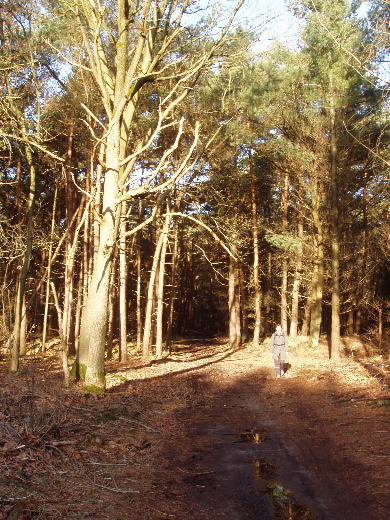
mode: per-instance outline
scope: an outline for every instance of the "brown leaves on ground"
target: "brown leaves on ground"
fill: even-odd
[[[89,519],[100,520],[132,518],[139,520],[169,518],[195,520],[210,518],[217,513],[211,505],[209,513],[196,512],[199,504],[192,504],[194,517],[188,515],[193,479],[211,479],[213,472],[197,466],[197,455],[208,448],[208,439],[192,441],[188,425],[205,421],[219,421],[231,414],[230,420],[239,422],[238,406],[247,388],[253,402],[250,406],[256,411],[256,402],[262,402],[263,410],[278,417],[280,427],[296,446],[308,464],[319,464],[313,453],[320,446],[324,469],[336,478],[338,485],[352,479],[361,494],[374,501],[376,518],[384,518],[388,511],[389,453],[389,363],[386,355],[367,340],[355,337],[343,339],[343,355],[337,362],[328,360],[326,341],[317,350],[309,349],[305,338],[299,338],[291,344],[287,373],[283,380],[275,380],[267,341],[257,350],[248,345],[233,353],[223,340],[203,341],[191,340],[177,343],[170,356],[161,361],[144,362],[139,356],[124,366],[114,362],[107,363],[107,392],[103,395],[86,394],[78,384],[67,390],[62,387],[62,373],[52,358],[41,360],[25,359],[17,376],[8,374],[6,361],[0,363],[1,384],[0,397],[0,519]],[[340,463],[334,466],[335,452]]]

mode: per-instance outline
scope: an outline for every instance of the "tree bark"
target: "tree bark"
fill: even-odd
[[[170,283],[171,287],[168,305],[168,318],[166,336],[166,346],[169,351],[171,350],[172,340],[173,321],[174,315],[174,304],[176,296],[176,278],[178,259],[179,248],[178,245],[179,227],[177,218],[174,221],[174,227],[173,250],[171,256],[171,272]]]
[[[262,295],[259,272],[259,240],[258,235],[257,212],[257,203],[254,179],[253,162],[252,152],[250,152],[249,159],[251,186],[251,193],[252,225],[253,255],[253,268],[254,290],[254,310],[255,318],[253,338],[253,345],[255,348],[259,348],[259,343],[261,328],[261,313]]]
[[[57,201],[58,189],[58,184],[56,183],[55,191],[54,196],[52,218],[51,224],[50,239],[48,256],[47,275],[45,296],[44,317],[43,321],[42,342],[42,357],[44,357],[46,352],[47,324],[48,318],[48,313],[50,293],[51,270],[52,264],[52,256],[53,242],[55,223],[55,218]]]
[[[105,389],[104,354],[105,350],[107,327],[109,287],[115,244],[118,233],[118,207],[116,203],[118,192],[119,155],[120,135],[120,122],[112,125],[111,132],[107,135],[106,169],[103,195],[102,214],[99,239],[99,246],[81,322],[78,367],[78,371],[81,377],[85,377],[85,385]]]
[[[154,306],[155,298],[156,279],[163,241],[164,237],[161,231],[157,241],[150,274],[148,288],[145,317],[144,327],[143,344],[143,356],[148,357],[150,353],[150,344],[152,333],[152,318]]]
[[[122,363],[126,362],[128,357],[127,352],[127,262],[126,239],[125,233],[126,231],[126,219],[127,205],[125,201],[122,204],[122,213],[120,227],[119,254],[119,314],[120,324],[119,347],[119,358]]]
[[[330,138],[331,181],[331,222],[332,244],[332,309],[331,332],[330,357],[337,359],[341,356],[339,355],[340,341],[340,299],[339,276],[339,202],[337,168],[336,118],[333,94],[331,91],[330,110],[330,121],[331,125]],[[330,78],[330,86],[332,90],[332,75]]]
[[[23,304],[23,300],[25,292],[25,286],[28,274],[30,263],[32,248],[33,232],[34,224],[33,219],[35,207],[36,195],[36,182],[37,178],[36,169],[33,163],[31,151],[26,146],[26,153],[30,169],[30,181],[27,216],[27,226],[26,247],[24,255],[23,264],[21,268],[19,276],[15,307],[15,316],[13,334],[13,344],[11,352],[10,367],[10,372],[16,372],[19,367],[20,339],[22,320]]]
[[[229,341],[231,349],[237,349],[241,347],[242,341],[241,334],[240,311],[239,284],[239,280],[237,260],[229,255]]]
[[[318,347],[321,328],[322,316],[323,283],[324,273],[324,254],[323,233],[322,224],[319,213],[319,193],[316,192],[313,210],[313,216],[315,231],[316,259],[314,267],[313,280],[313,286],[312,290],[313,294],[313,302],[310,325],[310,333],[311,345],[314,347]]]
[[[302,220],[303,219],[299,218],[298,225],[298,247],[296,259],[296,263],[295,274],[293,284],[292,295],[291,312],[290,335],[291,338],[296,338],[298,334],[299,306],[299,302],[300,288],[302,277],[303,251],[303,225]]]
[[[157,288],[157,305],[156,328],[156,358],[161,360],[163,352],[163,326],[164,304],[164,290],[165,268],[166,255],[168,240],[169,230],[171,219],[170,215],[165,215],[165,219],[162,234],[162,241],[159,265],[159,272]],[[167,206],[167,212],[169,212],[169,208]]]
[[[283,253],[282,268],[281,300],[281,324],[284,331],[288,331],[288,321],[287,312],[288,308],[287,303],[288,275],[288,260],[287,256]],[[289,180],[288,173],[285,173],[283,181],[282,192],[282,228],[284,233],[286,233],[288,229],[288,196]]]

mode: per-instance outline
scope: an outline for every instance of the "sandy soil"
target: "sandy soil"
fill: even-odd
[[[25,360],[19,375],[10,377],[5,360],[0,365],[0,518],[10,520],[41,519],[148,520],[296,519],[317,520],[384,520],[388,518],[390,505],[389,424],[390,395],[389,362],[370,342],[357,338],[344,339],[343,357],[339,362],[328,361],[326,341],[317,350],[309,349],[304,338],[300,338],[291,346],[286,375],[281,379],[275,379],[267,342],[255,350],[250,344],[233,353],[223,339],[182,341],[176,345],[171,355],[162,361],[145,362],[135,356],[126,366],[108,362],[108,389],[105,395],[89,395],[77,384],[66,390],[62,388],[62,378],[55,356],[42,361]]]

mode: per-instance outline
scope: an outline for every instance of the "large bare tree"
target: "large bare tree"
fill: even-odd
[[[87,385],[105,388],[104,360],[107,326],[108,300],[111,268],[118,235],[121,202],[141,195],[166,189],[175,183],[191,168],[200,125],[194,123],[192,143],[188,144],[188,151],[177,171],[166,174],[169,157],[178,146],[186,124],[183,117],[177,121],[175,110],[193,88],[201,73],[215,61],[217,51],[223,44],[235,15],[244,0],[239,1],[225,25],[216,37],[193,30],[193,38],[189,29],[185,34],[183,19],[196,4],[189,0],[146,0],[136,3],[119,0],[106,4],[97,0],[81,0],[71,4],[83,38],[88,67],[98,87],[104,109],[103,114],[92,114],[97,127],[102,126],[102,133],[95,132],[95,125],[89,129],[96,137],[97,145],[103,142],[105,146],[104,165],[104,181],[100,222],[99,248],[96,255],[82,317],[77,368]],[[169,126],[177,131],[172,143],[147,170],[142,180],[137,179],[137,160],[154,146],[162,130]],[[154,103],[154,110],[148,110],[141,104],[141,93],[145,88]],[[134,129],[138,119],[143,118],[143,132],[136,134]]]

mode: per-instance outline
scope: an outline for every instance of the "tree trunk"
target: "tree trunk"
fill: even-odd
[[[305,309],[301,332],[302,336],[308,336],[309,334],[310,325],[311,317],[311,313],[313,305],[312,297],[308,295],[307,301],[306,299]]]
[[[330,114],[331,124],[330,140],[331,176],[331,222],[332,244],[332,309],[331,332],[330,357],[337,359],[341,356],[339,354],[340,340],[340,299],[339,276],[339,203],[337,171],[337,154],[336,133],[335,110],[333,96],[331,92]],[[332,75],[329,82],[332,89]]]
[[[174,312],[174,305],[176,294],[176,278],[178,258],[178,253],[179,251],[178,244],[179,227],[177,219],[174,222],[174,227],[173,250],[171,256],[171,276],[170,280],[171,288],[168,305],[168,318],[166,336],[166,346],[169,351],[171,350],[172,340],[172,335]]]
[[[323,281],[324,275],[324,253],[323,236],[322,223],[319,214],[317,200],[313,212],[314,225],[316,230],[316,259],[313,276],[313,302],[310,325],[310,333],[311,345],[314,347],[318,347],[321,328],[322,316]]]
[[[21,268],[19,277],[15,308],[15,316],[13,334],[13,344],[11,352],[10,369],[11,372],[16,372],[19,367],[20,341],[21,326],[22,324],[23,300],[25,292],[25,286],[29,268],[31,256],[34,224],[33,220],[36,196],[36,169],[32,162],[33,161],[31,152],[27,147],[26,153],[30,167],[30,183],[28,204],[27,217],[27,226],[26,247],[24,255],[23,264]]]
[[[253,338],[253,345],[255,348],[259,348],[259,343],[261,328],[261,310],[262,296],[259,272],[259,243],[258,236],[257,213],[257,204],[255,187],[254,178],[252,153],[250,151],[249,160],[251,183],[252,230],[253,250],[253,266],[254,288],[254,310],[255,318]]]
[[[22,308],[21,317],[22,315],[20,330],[20,355],[25,357],[26,353],[27,331],[28,325],[27,321],[26,306],[26,302],[25,293],[23,296],[22,304]]]
[[[47,275],[45,296],[44,317],[43,321],[42,342],[42,357],[44,357],[46,352],[47,325],[49,303],[50,293],[51,269],[52,265],[52,256],[53,242],[55,223],[55,218],[57,201],[58,189],[58,184],[56,184],[54,196],[52,217],[48,258]]]
[[[156,323],[157,327],[156,332],[156,358],[161,360],[163,351],[163,331],[164,297],[164,290],[165,268],[166,254],[168,242],[168,236],[171,219],[170,215],[166,215],[162,233],[162,242],[159,266],[159,274],[157,288],[157,312]],[[169,208],[167,206],[167,212],[169,212]]]
[[[119,314],[120,324],[119,347],[119,358],[121,362],[125,363],[128,357],[127,352],[127,262],[126,239],[125,233],[126,231],[126,223],[125,219],[127,210],[127,205],[124,201],[122,204],[122,214],[120,228],[119,255]]]
[[[240,261],[238,270],[239,280],[239,293],[240,297],[239,301],[240,303],[238,312],[241,317],[242,330],[241,331],[241,342],[247,342],[249,338],[249,330],[247,308],[247,294],[245,282],[245,276],[243,266]]]
[[[299,308],[299,294],[302,276],[303,252],[303,225],[301,217],[298,222],[298,240],[299,238],[296,260],[296,265],[292,293],[291,313],[290,334],[290,338],[296,338],[298,334]]]
[[[239,289],[239,281],[237,260],[230,256],[229,257],[229,341],[231,349],[237,349],[241,347],[241,341],[242,343],[241,334],[240,312]]]
[[[105,382],[104,359],[107,329],[109,291],[115,244],[118,234],[118,208],[116,202],[118,194],[119,152],[120,140],[120,124],[117,122],[111,126],[111,130],[107,137],[106,168],[103,194],[102,215],[99,239],[99,246],[86,300],[81,322],[78,367],[78,372],[81,377],[85,377],[86,385],[102,389],[105,389]]]
[[[281,300],[281,324],[284,331],[288,331],[287,302],[288,276],[288,260],[287,256],[283,253],[282,268]],[[283,186],[282,189],[282,229],[285,234],[288,229],[288,198],[289,178],[287,173],[285,173]]]
[[[157,241],[154,256],[149,279],[147,300],[146,307],[144,327],[143,344],[143,356],[148,357],[150,353],[150,344],[152,333],[152,318],[155,299],[155,293],[156,279],[162,246],[164,237],[161,231]]]
[[[115,321],[115,314],[116,292],[115,282],[116,260],[116,254],[115,256],[112,268],[110,285],[109,289],[108,310],[108,323],[106,350],[107,359],[111,360],[113,357],[114,333]]]
[[[384,303],[380,302],[378,310],[378,345],[380,349],[382,348],[383,336],[383,315]]]

